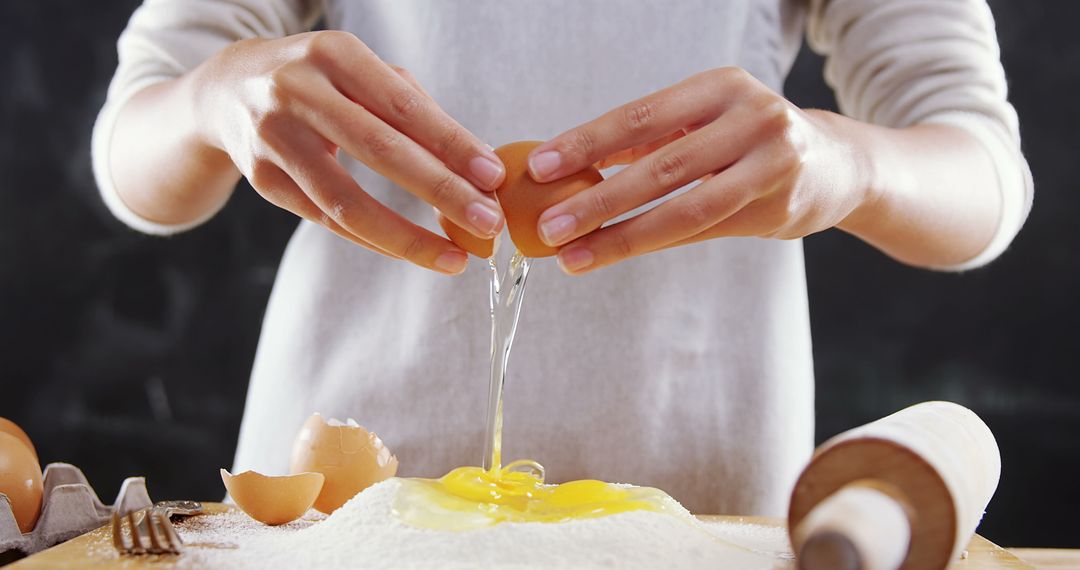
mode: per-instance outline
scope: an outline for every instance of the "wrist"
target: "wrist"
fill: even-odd
[[[203,156],[228,159],[227,151],[219,129],[223,122],[214,110],[216,106],[215,102],[218,97],[216,92],[219,87],[220,75],[216,70],[220,53],[203,62],[188,73],[177,79],[176,92],[179,102],[178,108],[185,123],[191,127],[185,131],[188,133],[188,143]]]
[[[889,202],[899,193],[903,193],[909,184],[907,169],[896,163],[895,153],[889,138],[892,129],[866,123],[833,112],[814,110],[807,112],[822,125],[831,139],[837,143],[838,150],[842,155],[841,164],[846,164],[845,170],[850,173],[847,179],[851,200],[851,210],[836,224],[837,228],[857,236],[864,235],[888,216]]]

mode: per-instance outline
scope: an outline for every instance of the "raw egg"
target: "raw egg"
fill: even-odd
[[[577,519],[596,518],[633,511],[643,510],[678,515],[682,510],[676,501],[664,492],[654,488],[622,486],[594,480],[579,480],[556,485],[545,484],[542,469],[533,461],[519,461],[497,469],[487,470],[477,467],[461,467],[438,479],[403,479],[401,488],[395,500],[394,511],[399,518],[410,525],[425,528],[460,531],[469,530],[506,522],[527,523],[554,523]],[[529,472],[516,471],[521,464],[537,466]]]
[[[322,473],[325,477],[325,482],[313,506],[318,510],[328,515],[360,492],[373,484],[394,476],[399,463],[375,433],[370,432],[351,419],[344,423],[333,419],[328,422],[317,412],[305,422],[296,437],[291,456],[290,471],[294,473],[305,472]]]
[[[27,434],[16,424],[6,418],[0,417],[0,433],[7,433],[22,441],[30,450],[34,455],[36,461],[37,459],[36,449]]]
[[[591,166],[575,174],[548,183],[538,183],[528,174],[527,161],[529,153],[542,143],[539,141],[524,141],[507,144],[494,151],[506,167],[506,179],[494,192],[504,214],[511,239],[521,254],[531,258],[548,257],[556,254],[559,249],[546,245],[540,238],[537,227],[540,215],[548,208],[602,181],[603,177],[597,169]],[[454,243],[473,254],[485,258],[490,258],[495,249],[495,241],[478,238],[441,216],[439,221],[447,235]]]
[[[0,433],[0,494],[6,495],[17,523],[22,533],[30,532],[34,528],[42,509],[42,472],[36,456],[22,440],[8,433]]]
[[[319,473],[308,472],[287,476],[271,477],[252,471],[232,475],[224,468],[219,471],[224,484],[230,496],[242,510],[254,519],[268,525],[278,525],[288,523],[302,516],[312,506],[324,483],[324,476]]]

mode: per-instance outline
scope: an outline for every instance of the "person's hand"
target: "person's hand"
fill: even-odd
[[[197,73],[193,91],[199,134],[210,146],[224,150],[259,194],[272,203],[323,226],[366,248],[445,273],[456,274],[466,269],[466,253],[446,239],[411,222],[365,193],[335,158],[339,148],[431,205],[457,224],[479,237],[488,238],[500,233],[504,218],[491,194],[506,174],[503,166],[491,149],[447,115],[405,70],[386,64],[356,37],[344,32],[322,31],[274,39],[254,39],[237,42],[207,62]]]
[[[565,272],[575,275],[660,249],[723,236],[758,236],[791,240],[838,225],[869,198],[868,175],[860,149],[844,140],[845,118],[826,112],[801,110],[739,68],[723,68],[701,73],[663,90],[610,111],[543,144],[530,154],[530,173],[538,182],[551,181],[595,163],[601,167],[630,164],[616,175],[546,210],[539,219],[538,231],[544,242],[561,248],[557,259]],[[628,219],[602,227],[605,222],[666,195],[698,179],[701,183],[657,206]]]

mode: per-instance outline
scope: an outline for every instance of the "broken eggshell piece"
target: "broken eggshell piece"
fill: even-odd
[[[233,476],[224,467],[220,471],[223,482],[230,496],[242,510],[254,519],[268,525],[281,525],[300,518],[311,507],[323,486],[324,478],[322,474],[309,472],[286,476],[266,476],[253,471],[246,471]]]
[[[547,209],[603,181],[603,175],[593,166],[589,166],[576,173],[545,183],[537,183],[528,172],[528,157],[531,151],[543,143],[539,141],[521,141],[504,145],[494,151],[506,167],[506,177],[494,193],[505,216],[507,230],[514,245],[525,257],[536,258],[554,256],[560,248],[550,246],[542,241],[537,231],[540,216]],[[494,240],[477,237],[440,215],[439,223],[451,241],[468,252],[483,258],[490,258],[498,248]]]
[[[318,412],[307,420],[301,428],[294,442],[290,465],[290,473],[315,472],[325,475],[325,482],[313,507],[328,515],[360,492],[373,484],[394,476],[397,470],[398,462],[375,433],[370,432],[351,419],[345,422],[332,419],[328,422]]]

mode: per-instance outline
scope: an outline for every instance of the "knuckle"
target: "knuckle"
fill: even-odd
[[[346,208],[345,204],[340,200],[335,200],[330,201],[324,211],[330,220],[338,224],[345,226],[349,226],[354,225],[349,223],[348,217],[350,213],[355,216],[356,212]]]
[[[805,150],[787,136],[779,136],[776,143],[770,146],[770,160],[775,173],[775,179],[780,186],[789,185],[801,177],[807,159]]]
[[[403,88],[390,95],[389,104],[391,111],[398,120],[405,121],[410,121],[414,119],[421,109],[422,103],[420,95],[410,88]]]
[[[627,258],[634,254],[634,249],[632,244],[625,231],[615,229],[609,234],[609,244],[612,255],[617,259]]]
[[[677,212],[678,221],[682,227],[699,231],[703,230],[712,225],[714,218],[712,206],[706,200],[689,198],[680,207]]]
[[[378,130],[370,130],[363,135],[362,142],[362,146],[367,153],[369,158],[376,161],[388,161],[396,154],[403,143],[402,136],[394,132],[385,132]]]
[[[657,112],[657,103],[653,101],[639,101],[628,106],[623,109],[623,119],[621,123],[624,129],[629,133],[634,134],[639,133],[648,129],[656,116]]]
[[[279,67],[267,73],[260,98],[255,101],[252,107],[253,113],[267,115],[286,112],[294,102],[296,91],[294,87],[295,83],[291,70],[286,67]]]
[[[579,128],[574,134],[564,145],[561,151],[579,159],[583,164],[587,163],[596,162],[591,158],[594,156],[597,145],[597,136],[590,128]]]
[[[687,79],[685,83],[692,84],[703,83],[714,88],[722,81],[723,68],[715,68],[695,73]]]
[[[252,111],[250,118],[251,129],[258,140],[266,142],[276,141],[277,136],[277,130],[281,126],[282,116],[280,112],[274,109],[261,109]]]
[[[312,34],[306,45],[306,50],[305,55],[313,58],[320,59],[328,56],[332,57],[340,53],[343,49],[348,49],[357,42],[359,41],[355,36],[347,32],[336,30],[326,30]]]
[[[453,173],[448,173],[441,176],[432,187],[430,196],[431,204],[442,210],[449,209],[442,206],[448,206],[459,195],[459,185],[458,178]]]
[[[287,65],[280,65],[267,73],[267,94],[272,102],[282,103],[289,100],[293,85],[293,70]]]
[[[401,76],[407,80],[411,82],[415,81],[415,75],[407,68],[395,65],[392,65],[393,70]]]
[[[442,158],[451,156],[457,152],[465,145],[466,138],[463,132],[458,128],[451,127],[445,129],[435,145],[435,152],[437,157]]]
[[[613,198],[605,191],[597,187],[591,194],[590,203],[591,208],[599,219],[606,220],[616,215],[616,207]]]
[[[772,234],[778,231],[788,223],[792,214],[789,209],[783,206],[763,208],[758,214],[758,222],[763,227],[768,228],[768,232],[766,232],[766,237],[772,237]]]
[[[723,82],[739,85],[744,85],[749,83],[753,78],[751,74],[742,67],[732,66],[720,68],[719,73]]]
[[[770,98],[760,109],[757,114],[768,131],[776,135],[781,135],[787,132],[792,128],[794,121],[791,110],[786,101],[776,98]]]
[[[425,250],[426,243],[422,235],[418,234],[413,234],[408,240],[398,254],[403,258],[417,263]]]
[[[277,168],[271,161],[264,159],[255,159],[250,166],[250,171],[248,175],[248,180],[251,185],[262,193],[273,193],[276,180],[276,172]]]
[[[666,152],[661,154],[651,161],[649,165],[649,174],[653,182],[657,185],[663,187],[669,187],[678,184],[682,179],[686,171],[686,159],[680,154],[676,152]]]

